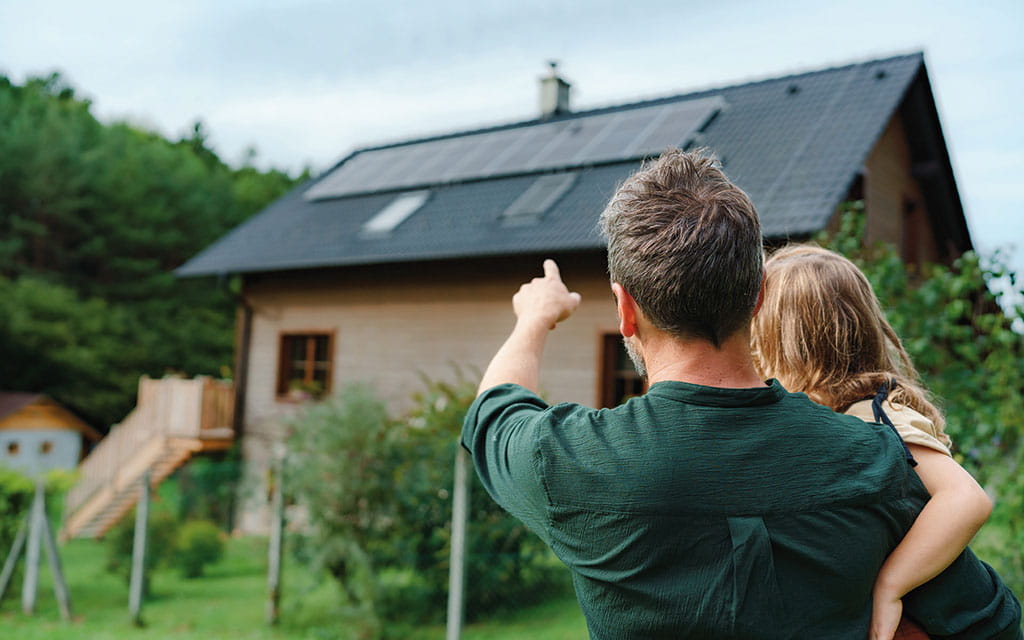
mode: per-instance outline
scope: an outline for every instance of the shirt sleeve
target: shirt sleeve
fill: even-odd
[[[546,424],[541,418],[549,406],[537,395],[521,386],[510,384],[503,384],[487,390],[478,396],[469,409],[463,424],[461,440],[463,446],[470,454],[481,483],[492,498],[509,513],[522,521],[545,541],[550,542],[548,532],[548,503],[542,476],[541,453],[538,445],[539,431]]]
[[[922,626],[932,638],[964,640],[983,638],[994,640],[1021,640],[1024,636],[1021,629],[1021,605],[1015,596],[988,565],[978,559],[968,547],[943,573],[903,597],[904,611]]]

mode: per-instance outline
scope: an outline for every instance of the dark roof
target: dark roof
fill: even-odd
[[[33,403],[42,396],[36,393],[16,392],[0,392],[0,420],[19,411],[23,408]]]
[[[823,229],[845,195],[874,145],[915,81],[927,83],[922,54],[918,53],[636,103],[357,150],[321,176],[293,190],[182,266],[178,275],[201,275],[563,251],[596,250],[605,246],[596,229],[597,218],[618,185],[639,166],[639,158],[631,153],[607,154],[563,162],[505,163],[506,172],[421,170],[418,163],[410,163],[424,180],[367,179],[365,190],[358,187],[356,163],[387,167],[382,158],[401,158],[401,151],[430,159],[432,151],[452,159],[451,148],[472,149],[466,141],[517,141],[557,122],[583,129],[611,114],[632,112],[659,113],[660,104],[686,113],[685,103],[712,105],[703,120],[678,123],[683,138],[669,144],[710,147],[722,160],[726,173],[749,194],[761,215],[764,234],[769,237],[803,236]],[[543,175],[562,172],[578,173],[573,183],[546,211],[525,223],[513,224],[502,214]],[[366,234],[362,226],[403,193],[415,188],[431,191],[426,203],[389,233]],[[329,189],[331,179],[346,188]]]

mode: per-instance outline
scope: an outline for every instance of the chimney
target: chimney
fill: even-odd
[[[558,75],[558,62],[551,59],[548,63],[550,67],[550,73],[540,79],[540,102],[541,118],[545,119],[557,115],[568,113],[570,109],[570,84]]]

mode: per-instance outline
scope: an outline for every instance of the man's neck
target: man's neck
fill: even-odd
[[[684,340],[656,331],[643,343],[645,363],[647,367],[649,384],[665,381],[678,381],[720,388],[751,388],[765,385],[753,364],[749,344],[749,332],[745,330],[738,332],[725,341],[719,349],[706,340]]]

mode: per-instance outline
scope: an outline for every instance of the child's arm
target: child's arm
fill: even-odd
[[[991,513],[992,502],[973,477],[949,456],[924,446],[909,444],[911,452],[918,463],[915,469],[931,496],[905,537],[886,559],[875,582],[873,597],[874,606],[871,625],[870,640],[891,640],[899,623],[902,610],[901,598],[907,593],[939,574],[958,557]]]

